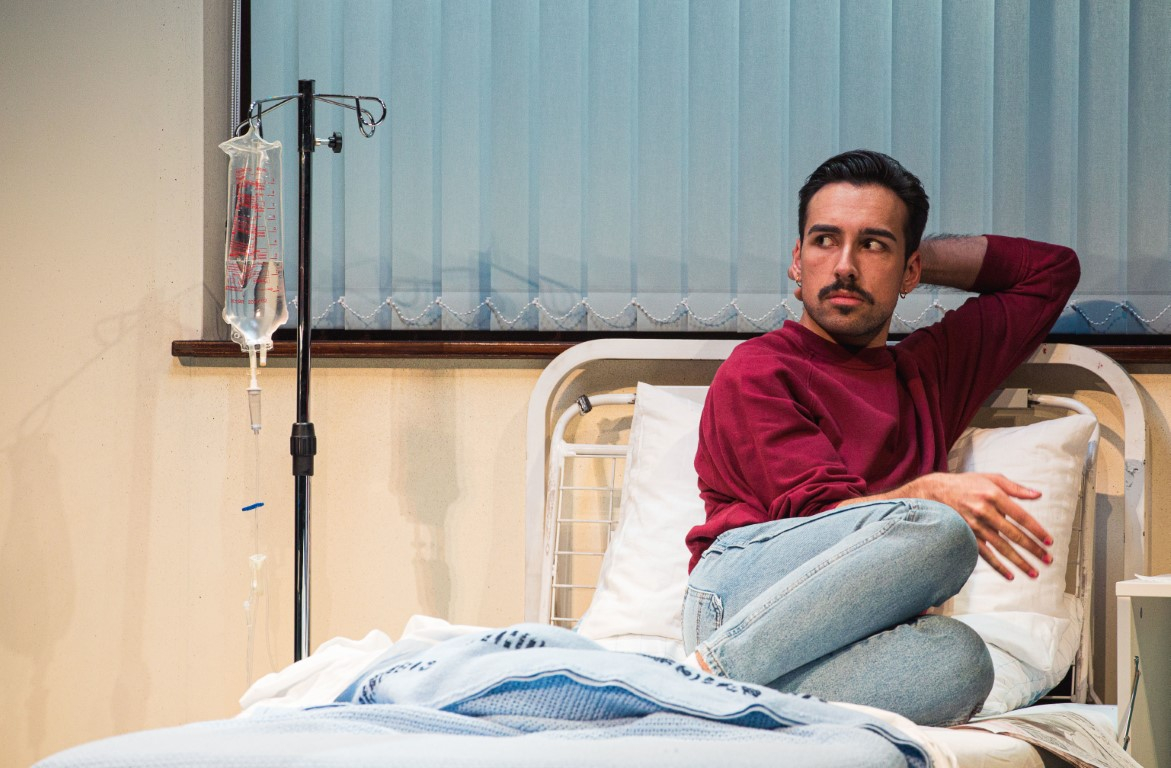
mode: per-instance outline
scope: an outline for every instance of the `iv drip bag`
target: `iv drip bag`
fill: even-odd
[[[232,327],[232,337],[254,361],[258,351],[262,365],[265,361],[267,350],[272,348],[272,333],[289,318],[286,303],[282,244],[281,159],[281,143],[265,141],[250,123],[248,131],[219,145],[229,156],[228,193],[228,232],[225,253],[225,301],[222,316]]]

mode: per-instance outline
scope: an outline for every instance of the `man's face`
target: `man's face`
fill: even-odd
[[[878,347],[886,343],[890,323],[900,292],[908,292],[919,283],[920,259],[917,251],[906,260],[904,229],[907,212],[905,204],[889,189],[878,185],[855,186],[848,183],[832,183],[820,189],[809,201],[803,238],[797,241],[788,273],[791,279],[801,281],[795,295],[805,306],[800,323],[824,338],[843,345],[859,347]]]

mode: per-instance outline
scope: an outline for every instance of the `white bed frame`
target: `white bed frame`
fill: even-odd
[[[554,595],[557,589],[590,589],[580,585],[555,585],[559,552],[556,517],[549,497],[559,489],[549,486],[550,441],[579,410],[572,405],[584,394],[596,403],[600,381],[606,391],[627,393],[607,399],[611,402],[633,402],[631,394],[639,379],[658,384],[696,384],[696,367],[702,384],[740,341],[690,339],[686,340],[635,339],[595,340],[576,345],[552,361],[539,378],[530,401],[528,419],[526,481],[525,621],[549,622],[553,617]],[[1123,420],[1122,452],[1124,464],[1122,570],[1118,580],[1146,573],[1149,554],[1145,534],[1149,521],[1146,424],[1139,392],[1127,373],[1110,358],[1090,348],[1064,344],[1043,344],[1012,378],[1015,386],[1028,385],[1030,376],[1056,365],[1083,369],[1093,374],[1117,400]],[[1094,582],[1089,570],[1094,562],[1094,521],[1083,521],[1081,569],[1077,577],[1084,610],[1082,649],[1074,673],[1073,699],[1085,702],[1090,684],[1091,650],[1090,590]],[[1091,477],[1086,507],[1090,514],[1111,507],[1096,491]],[[596,450],[610,459],[621,453],[621,446],[607,454],[602,446],[582,446],[587,454]],[[1022,391],[1012,389],[995,407]],[[611,519],[591,522],[617,524],[611,510]],[[602,536],[599,547],[604,548],[607,538]],[[1112,582],[1104,585],[1113,595]],[[581,615],[576,611],[566,622]]]

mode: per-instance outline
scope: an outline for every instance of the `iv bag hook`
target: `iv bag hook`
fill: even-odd
[[[372,96],[357,96],[342,94],[313,94],[312,99],[354,111],[356,115],[359,132],[366,138],[373,137],[376,127],[384,122],[388,114],[387,106],[381,98]],[[267,98],[251,102],[247,118],[237,126],[235,134],[239,135],[244,128],[250,124],[258,130],[262,132],[262,116],[278,108],[291,101],[302,99],[303,93]],[[371,110],[363,102],[376,102],[380,113],[376,118]]]

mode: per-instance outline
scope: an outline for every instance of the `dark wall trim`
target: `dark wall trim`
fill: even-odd
[[[317,334],[312,341],[311,354],[316,357],[342,359],[428,358],[436,359],[510,358],[551,359],[584,339],[589,334],[562,334],[551,339],[532,339],[504,340],[499,333],[492,339],[427,340],[415,338],[396,338],[336,339]],[[1160,343],[1138,345],[1134,336],[1117,339],[1093,336],[1054,336],[1049,341],[1079,344],[1091,347],[1120,363],[1171,363],[1171,337],[1157,337]],[[244,357],[238,344],[228,341],[178,340],[172,342],[171,356],[182,359],[239,359]],[[268,356],[276,358],[295,358],[295,341],[277,340]],[[738,338],[733,334],[718,336],[722,338]],[[717,337],[705,334],[705,338]]]

